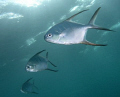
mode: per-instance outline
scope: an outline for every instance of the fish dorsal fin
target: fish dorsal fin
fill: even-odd
[[[34,55],[33,57],[37,55],[38,55],[44,51],[45,51],[47,50],[43,50],[39,52]]]
[[[94,14],[90,20],[88,24],[90,24],[94,25],[97,15],[101,7],[99,7],[95,12]]]
[[[77,15],[85,11],[90,10],[88,9],[86,10],[84,10],[77,13],[66,19],[61,22],[56,24],[56,25],[61,23],[65,21],[69,21]]]
[[[43,50],[37,53],[33,56],[30,58],[28,62],[33,58],[38,55],[44,51],[45,51],[47,50]]]
[[[77,15],[83,12],[88,10],[89,9],[85,10],[84,10],[77,13],[70,17],[65,20],[65,21],[69,21]]]
[[[27,82],[28,82],[32,79],[34,78],[31,78],[26,81]]]

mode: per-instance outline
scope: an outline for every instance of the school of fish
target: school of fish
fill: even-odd
[[[87,11],[88,10],[84,10],[79,12],[68,18],[60,23],[57,24],[48,30],[44,36],[44,40],[51,43],[67,45],[78,44],[83,44],[95,46],[105,46],[108,44],[98,44],[92,43],[86,40],[86,37],[88,29],[97,29],[99,30],[114,31],[103,27],[102,27],[95,25],[95,21],[98,13],[101,7],[99,7],[95,12],[92,17],[88,23],[88,24],[85,25],[76,23],[70,20],[72,19],[72,18],[81,13],[85,11]],[[29,72],[37,72],[45,70],[54,71],[52,72],[56,72],[59,70],[55,70],[48,67],[48,63],[49,63],[53,66],[55,67],[57,66],[53,64],[48,58],[48,52],[46,53],[46,57],[42,57],[40,54],[46,50],[43,50],[39,52],[32,56],[28,61],[26,67],[26,71]],[[33,79],[31,78],[29,79],[23,83],[21,90],[22,94],[23,93],[29,94],[28,93],[38,94],[39,93],[34,91],[39,89],[34,85],[34,82],[32,83],[29,81]]]

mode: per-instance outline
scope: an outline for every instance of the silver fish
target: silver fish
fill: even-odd
[[[84,10],[74,15],[62,22],[58,24],[57,24],[47,31],[47,32],[44,37],[44,39],[48,42],[59,44],[69,45],[72,44],[80,44],[80,43],[89,45],[98,46],[106,46],[106,44],[95,44],[88,41],[86,39],[87,30],[90,29],[96,29],[110,31],[114,31],[106,28],[100,27],[94,24],[95,21],[99,10],[100,10],[101,7],[99,7],[94,14],[90,20],[89,23],[85,25],[76,23],[69,20],[73,19],[72,18],[80,13],[85,12],[83,11],[87,11],[88,10]]]
[[[22,93],[26,93],[26,94],[30,93],[39,94],[33,90],[36,89],[34,88],[39,89],[33,84],[35,83],[30,83],[30,80],[33,78],[28,79],[25,83],[23,83],[21,90]]]
[[[46,58],[45,58],[41,56],[40,57],[40,53],[41,53],[46,50],[43,50],[41,51],[36,54],[31,58],[29,60],[26,67],[26,70],[30,72],[36,72],[44,70],[48,70],[52,71],[57,72],[57,70],[53,70],[48,68],[48,62],[52,64],[50,65],[53,65],[55,67],[56,67],[53,63],[48,60],[48,51],[46,54]]]

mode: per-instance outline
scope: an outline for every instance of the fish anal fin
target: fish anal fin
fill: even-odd
[[[83,44],[95,46],[107,46],[107,44],[95,44],[88,41],[82,41],[81,43]]]

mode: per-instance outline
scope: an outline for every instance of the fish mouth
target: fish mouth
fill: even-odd
[[[56,44],[61,44],[59,42],[51,40],[47,39],[49,40],[45,40],[49,43]]]
[[[56,42],[52,40],[47,38],[44,38],[45,41],[50,43],[54,43]]]
[[[53,38],[44,37],[44,39],[46,42],[59,44],[60,38],[61,37]]]
[[[44,40],[47,41],[49,40],[47,36],[47,35],[48,34],[44,35]]]
[[[60,38],[60,37],[55,38],[57,37],[47,37],[47,33],[44,37],[44,39],[46,42],[53,43],[58,43],[58,42]]]
[[[32,69],[26,69],[27,72],[38,72],[36,70]]]
[[[21,89],[20,91],[23,93],[27,93]]]
[[[29,72],[35,72],[34,68],[32,66],[28,65],[26,67],[26,71]]]

